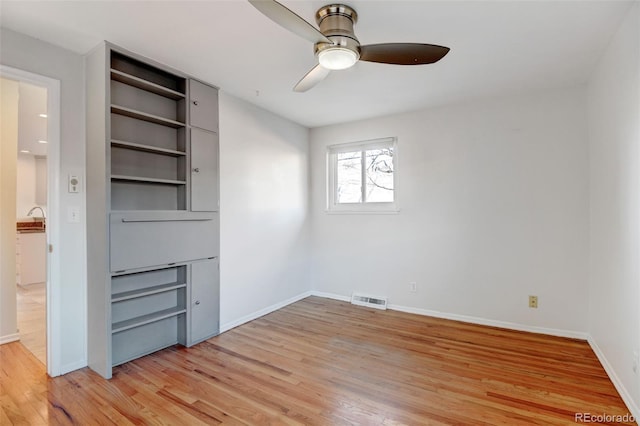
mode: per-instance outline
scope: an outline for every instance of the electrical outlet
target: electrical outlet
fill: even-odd
[[[417,283],[415,282],[410,282],[409,285],[409,291],[412,292],[417,292]]]
[[[633,354],[633,361],[632,366],[633,372],[637,374],[640,361],[638,351],[634,351]]]
[[[529,308],[538,308],[538,297],[533,295],[530,295],[529,298]]]

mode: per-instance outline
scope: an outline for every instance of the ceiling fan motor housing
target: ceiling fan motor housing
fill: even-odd
[[[319,26],[320,32],[333,42],[332,44],[321,42],[314,44],[314,53],[317,55],[324,50],[338,47],[343,49],[347,49],[355,53],[358,59],[360,56],[360,44],[354,33],[353,27],[357,20],[357,14],[355,10],[348,6],[341,4],[332,4],[321,7],[316,13],[316,21]]]

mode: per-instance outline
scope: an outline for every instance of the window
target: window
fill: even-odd
[[[395,191],[396,187],[397,149],[395,137],[375,140],[329,146],[327,152],[328,178],[328,212],[397,212]]]

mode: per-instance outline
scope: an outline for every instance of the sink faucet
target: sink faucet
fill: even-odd
[[[45,219],[46,219],[45,213],[43,209],[39,206],[34,206],[36,207],[31,208],[29,212],[28,211],[27,216],[32,216],[33,212],[38,209],[40,210],[42,214],[42,218]]]

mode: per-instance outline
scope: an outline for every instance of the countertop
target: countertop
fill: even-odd
[[[18,221],[16,229],[18,233],[44,233],[46,229],[46,225],[44,221],[40,219],[41,220],[22,221]]]

